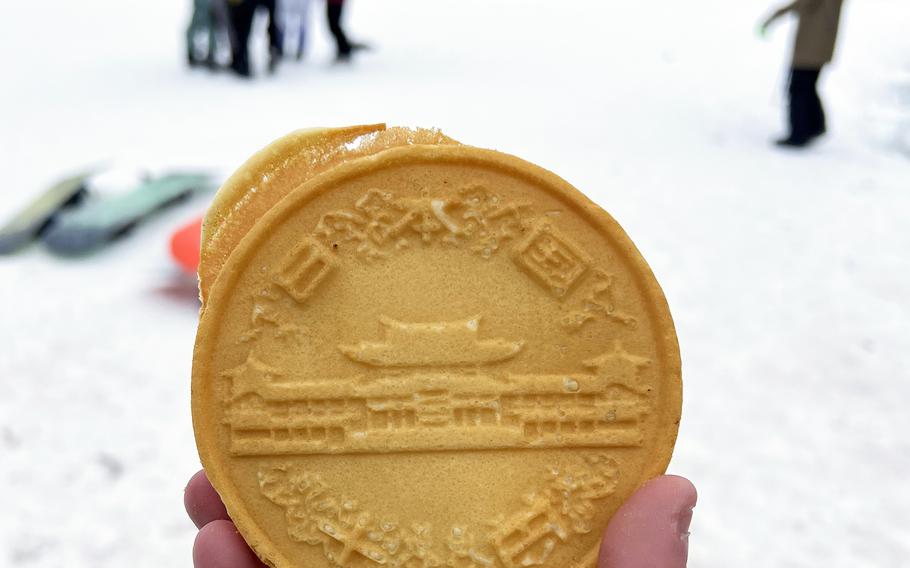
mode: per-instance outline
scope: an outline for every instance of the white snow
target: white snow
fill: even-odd
[[[227,173],[263,144],[297,127],[385,121],[391,124],[437,126],[458,140],[514,153],[558,172],[610,211],[633,237],[664,287],[678,326],[684,363],[686,408],[671,471],[692,477],[701,492],[691,538],[691,566],[895,567],[910,558],[910,441],[910,228],[910,4],[903,0],[847,1],[838,59],[822,81],[832,132],[821,144],[802,154],[777,151],[768,141],[782,129],[788,25],[763,42],[753,31],[770,6],[761,0],[689,0],[685,2],[557,2],[486,0],[354,0],[349,11],[350,32],[379,46],[349,68],[329,66],[331,52],[318,5],[307,60],[254,83],[182,68],[182,33],[190,2],[57,1],[12,3],[5,11],[3,85],[0,89],[0,218],[60,175],[100,161],[153,167],[201,166]],[[90,568],[188,566],[194,530],[181,508],[183,483],[198,466],[189,415],[189,370],[196,315],[193,286],[172,267],[166,249],[168,232],[205,207],[199,199],[140,228],[134,236],[87,260],[58,260],[36,247],[0,262],[0,567]]]

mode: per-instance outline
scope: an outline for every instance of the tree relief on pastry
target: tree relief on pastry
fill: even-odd
[[[602,453],[582,456],[572,456],[559,465],[547,467],[542,476],[542,482],[523,497],[521,508],[508,515],[501,515],[481,524],[489,529],[481,533],[459,525],[446,527],[438,536],[429,524],[416,522],[402,527],[396,519],[382,517],[363,509],[354,498],[337,492],[319,475],[289,464],[260,470],[258,478],[261,492],[271,502],[285,509],[289,537],[295,541],[322,547],[325,557],[335,566],[346,568],[386,566],[397,568],[426,568],[446,566],[454,568],[522,568],[545,565],[557,547],[572,535],[590,533],[598,501],[612,495],[618,483],[619,474],[616,462]]]

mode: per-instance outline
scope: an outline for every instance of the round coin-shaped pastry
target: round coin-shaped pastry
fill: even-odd
[[[332,149],[331,136],[291,135],[257,155],[233,177],[219,206],[209,213],[201,273],[208,275],[193,365],[193,421],[202,464],[242,535],[264,562],[276,568],[577,567],[594,565],[603,528],[623,501],[645,481],[666,471],[680,420],[681,385],[678,343],[665,299],[648,266],[616,221],[558,176],[513,156],[459,144],[440,135],[385,135],[381,124],[370,133]],[[219,241],[215,233],[230,220],[240,228]],[[312,153],[336,156],[328,167]],[[263,201],[270,185],[284,189]]]

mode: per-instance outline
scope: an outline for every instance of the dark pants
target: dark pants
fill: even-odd
[[[251,0],[244,0],[243,2],[237,3],[229,3],[229,17],[235,36],[236,41],[232,44],[232,68],[239,73],[246,75],[250,73],[248,50],[248,44],[253,18],[255,12],[256,4]]]
[[[232,46],[233,56],[232,68],[239,73],[246,75],[250,73],[248,49],[248,44],[254,16],[258,7],[264,7],[268,13],[269,21],[268,31],[270,49],[273,55],[280,55],[282,42],[280,29],[278,27],[276,9],[276,0],[244,0],[238,4],[230,3],[229,8],[230,20],[235,34],[236,40]]]
[[[345,58],[350,56],[351,50],[351,46],[340,24],[344,5],[343,1],[333,0],[327,0],[327,15],[329,28],[335,39],[337,46],[337,54],[339,58]]]
[[[788,92],[789,96],[789,106],[790,138],[799,141],[804,141],[824,133],[826,129],[826,121],[824,111],[817,90],[817,83],[821,69],[815,68],[792,68]]]
[[[270,50],[272,54],[280,55],[283,51],[283,42],[282,31],[279,27],[278,22],[279,22],[277,13],[276,0],[257,0],[258,5],[266,9],[269,18],[268,31]]]

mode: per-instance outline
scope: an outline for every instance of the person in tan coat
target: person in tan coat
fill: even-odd
[[[772,13],[762,24],[762,34],[775,20],[793,12],[798,18],[798,27],[794,44],[788,92],[790,132],[788,136],[778,141],[778,145],[792,147],[803,147],[826,132],[825,113],[817,91],[817,82],[822,68],[832,60],[836,43],[842,0],[795,0]]]

